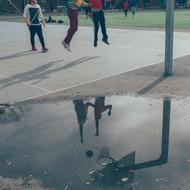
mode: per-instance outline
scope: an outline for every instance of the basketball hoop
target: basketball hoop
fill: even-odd
[[[110,156],[109,149],[108,147],[103,147],[100,151],[99,155],[97,159],[97,163],[102,166],[104,166],[108,164],[117,161],[115,160]]]

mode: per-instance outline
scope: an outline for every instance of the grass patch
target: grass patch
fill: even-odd
[[[119,28],[139,27],[150,28],[164,28],[165,26],[165,17],[166,13],[162,10],[156,10],[154,11],[137,11],[135,18],[132,17],[131,12],[129,12],[128,17],[124,17],[124,16],[123,12],[117,12],[105,13],[106,19],[106,24],[108,27]],[[187,10],[175,10],[175,16],[174,25],[175,29],[190,29],[190,11],[186,9]],[[79,17],[79,24],[82,26],[93,26],[92,22],[90,18],[87,19],[85,15],[81,14]],[[21,22],[24,20],[20,17],[2,16],[1,18],[0,16],[0,21],[6,21]],[[69,20],[67,16],[65,15],[63,16],[53,16],[53,19],[60,20],[60,19],[64,20],[64,24],[69,24]]]

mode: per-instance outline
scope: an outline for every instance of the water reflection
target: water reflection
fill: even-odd
[[[114,158],[112,158],[109,152],[109,148],[103,147],[100,152],[99,157],[98,155],[97,162],[99,163],[100,159],[102,159],[107,162],[106,163],[102,162],[102,169],[92,172],[89,174],[93,177],[93,181],[99,184],[115,184],[123,182],[127,182],[128,183],[133,182],[135,178],[135,174],[134,171],[137,170],[163,165],[167,163],[168,161],[169,138],[170,121],[171,103],[171,102],[170,98],[165,98],[163,101],[163,110],[162,131],[162,138],[161,149],[161,153],[158,159],[148,161],[139,163],[135,163],[135,157],[136,153],[135,151],[125,156],[119,160],[116,161]]]
[[[173,101],[172,117],[176,119],[171,124],[172,131],[170,132],[170,99],[165,98],[162,106],[162,100],[158,100],[132,97],[99,97],[91,99],[81,99],[63,102],[63,98],[55,101],[35,102],[18,105],[14,105],[13,109],[8,106],[2,106],[2,116],[12,109],[18,113],[23,113],[18,110],[20,106],[23,110],[31,109],[17,122],[12,122],[7,125],[0,124],[0,140],[1,144],[0,149],[0,175],[7,177],[23,176],[24,178],[31,175],[41,180],[45,187],[50,187],[56,189],[65,189],[70,183],[73,189],[91,190],[100,189],[110,190],[113,189],[121,190],[126,189],[139,189],[143,190],[152,189],[156,190],[161,189],[172,190],[174,186],[189,189],[185,180],[189,182],[189,155],[188,150],[189,144],[189,131],[188,124],[190,120],[188,109],[189,104],[185,105],[178,102]],[[164,167],[158,167],[168,162],[169,132],[172,134],[172,142],[170,142],[170,162]],[[96,122],[97,119],[100,127],[97,131]],[[111,117],[106,116],[110,111],[112,113]],[[87,139],[89,139],[87,143],[80,145]],[[88,172],[95,168],[96,172]],[[98,137],[93,135],[101,133]],[[167,179],[166,184],[162,179]],[[151,167],[152,169],[144,170]],[[114,109],[112,112],[112,104]],[[99,114],[96,110],[100,110]],[[171,188],[168,186],[172,184]]]
[[[96,124],[96,134],[94,135],[98,136],[99,134],[99,122],[102,117],[103,112],[107,111],[108,109],[108,116],[110,116],[111,115],[112,105],[105,105],[105,97],[98,97],[96,98],[95,99],[95,103],[91,105],[94,107],[95,126]]]
[[[73,102],[75,106],[75,111],[77,115],[78,125],[79,123],[80,138],[82,144],[83,142],[83,128],[87,118],[88,111],[88,107],[91,106],[92,106],[92,104],[88,102],[86,104],[83,100],[79,99],[77,100],[73,100]]]
[[[107,111],[108,109],[108,116],[110,116],[111,115],[112,105],[105,105],[105,97],[96,97],[94,103],[88,102],[85,103],[85,101],[81,99],[72,100],[75,107],[75,111],[76,113],[79,126],[80,136],[81,143],[83,143],[84,142],[83,137],[83,132],[84,124],[86,123],[88,112],[88,108],[90,105],[93,109],[94,107],[94,113],[95,123],[96,131],[95,136],[98,136],[99,134],[99,122],[102,117],[103,112]]]

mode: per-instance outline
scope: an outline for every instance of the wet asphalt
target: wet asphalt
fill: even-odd
[[[134,189],[144,190],[151,189],[158,190],[189,189],[190,185],[189,170],[190,172],[189,135],[189,124],[190,120],[189,111],[189,101],[176,100],[166,97],[163,99],[154,99],[138,97],[121,96],[105,97],[100,96],[94,98],[69,100],[65,101],[63,97],[55,100],[39,101],[32,101],[28,103],[13,105],[1,105],[0,126],[0,176],[12,178],[21,177],[26,178],[32,177],[41,181],[44,187],[52,188],[56,190],[69,189],[80,189],[84,190],[95,189],[115,189],[113,190]]]

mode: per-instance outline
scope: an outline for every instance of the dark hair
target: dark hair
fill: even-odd
[[[28,0],[28,4],[31,4],[32,2],[32,0]]]
[[[32,0],[28,0],[28,4],[31,4]]]

